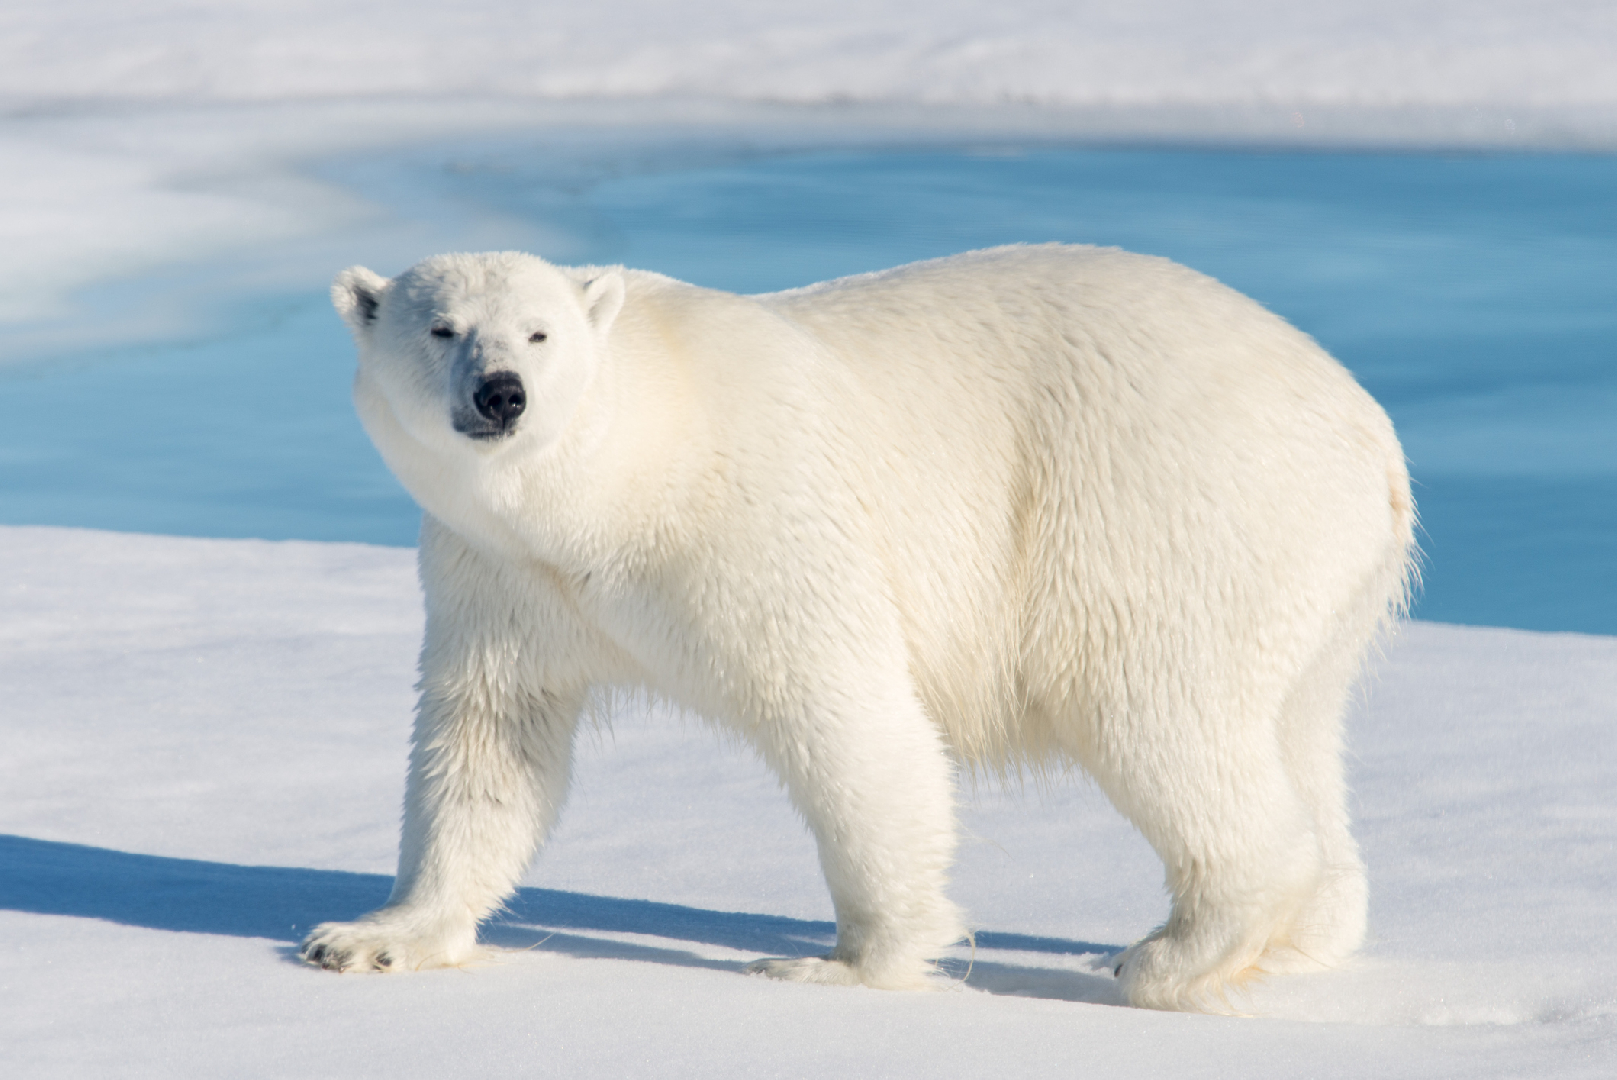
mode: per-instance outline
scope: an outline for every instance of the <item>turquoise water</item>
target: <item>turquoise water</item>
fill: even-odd
[[[648,157],[642,166],[564,158],[536,141],[328,162],[321,174],[386,208],[400,231],[430,220],[446,247],[522,246],[562,262],[626,262],[719,288],[759,292],[992,244],[1051,240],[1111,244],[1175,258],[1244,290],[1313,334],[1355,372],[1393,415],[1412,462],[1428,560],[1418,616],[1443,621],[1617,634],[1617,159],[1609,156],[1246,153],[1002,148],[983,155],[954,149],[754,155],[728,150]],[[0,520],[198,535],[413,542],[417,513],[366,444],[346,398],[352,348],[326,301],[323,280],[298,293],[233,298],[239,328],[186,341],[13,367],[0,374]],[[172,286],[207,291],[206,271]],[[353,261],[374,258],[357,242]]]

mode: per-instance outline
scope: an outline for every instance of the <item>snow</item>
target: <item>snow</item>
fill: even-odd
[[[1276,0],[1148,0],[1122,5],[1080,0],[779,0],[769,3],[610,0],[584,5],[487,0],[451,5],[371,0],[13,0],[0,11],[0,241],[0,325],[10,326],[4,356],[37,355],[84,342],[59,319],[42,335],[25,332],[95,284],[229,252],[300,241],[374,221],[374,211],[301,167],[319,156],[499,131],[586,132],[629,140],[721,127],[760,146],[1013,137],[1213,144],[1609,148],[1617,146],[1617,8],[1604,0],[1349,0],[1303,5]],[[138,338],[173,334],[187,316],[160,302],[128,328]],[[259,284],[304,279],[308,259]]]
[[[392,95],[524,96],[552,98],[666,96],[805,102],[860,100],[984,103],[1031,101],[1072,105],[1181,102],[1388,105],[1585,106],[1617,103],[1617,10],[1600,0],[1370,0],[1301,5],[1283,0],[1139,0],[1125,5],[1089,0],[814,0],[669,2],[609,0],[587,5],[487,0],[453,6],[368,0],[149,0],[134,6],[110,0],[13,0],[0,23],[0,35],[12,43],[0,77],[0,99],[59,102],[158,100],[250,101]]]
[[[42,528],[0,528],[0,1053],[7,1076],[898,1075],[1611,1076],[1617,1047],[1617,639],[1411,623],[1390,645],[1350,719],[1358,824],[1372,876],[1371,942],[1348,970],[1257,984],[1230,1002],[1243,1016],[1170,1016],[1120,1008],[1106,958],[1163,918],[1160,866],[1142,841],[1079,776],[1039,789],[969,791],[955,893],[979,927],[978,946],[944,962],[957,985],[934,995],[791,986],[740,975],[748,959],[824,948],[833,930],[811,843],[767,772],[698,722],[639,707],[584,740],[569,812],[507,916],[487,931],[491,957],[467,970],[341,979],[297,964],[293,945],[313,922],[359,914],[385,897],[393,864],[421,610],[410,551],[353,544],[206,540]],[[383,210],[315,166],[435,141],[540,137],[568,162],[669,160],[702,139],[767,152],[830,146],[1038,143],[1589,150],[1617,149],[1617,8],[1605,0],[1143,0],[1125,5],[1073,0],[873,0],[428,4],[417,0],[11,0],[0,12],[0,359],[38,365],[111,342],[173,342],[240,298],[303,292],[358,256],[395,267],[441,245],[509,246],[511,220]]]
[[[1359,829],[1373,878],[1372,936],[1363,956],[1344,972],[1272,979],[1231,1001],[1246,1017],[1165,1016],[1120,1007],[1105,959],[1165,914],[1160,865],[1140,839],[1080,777],[1010,792],[986,785],[967,795],[963,852],[952,892],[972,915],[980,940],[945,963],[955,986],[932,995],[791,986],[740,974],[757,955],[804,953],[830,944],[832,916],[810,841],[765,769],[699,723],[635,707],[583,742],[575,789],[561,827],[506,917],[484,935],[497,951],[469,970],[343,978],[298,965],[292,946],[314,921],[356,915],[384,898],[393,862],[421,611],[410,551],[361,545],[179,539],[60,529],[0,528],[0,685],[7,687],[0,793],[0,1028],[10,1075],[764,1075],[1072,1074],[1243,1076],[1607,1076],[1617,1045],[1617,810],[1617,639],[1412,624],[1397,637],[1350,719]]]

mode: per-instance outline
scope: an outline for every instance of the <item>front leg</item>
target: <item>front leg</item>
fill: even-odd
[[[557,680],[555,663],[537,663],[534,653],[554,654],[568,636],[545,622],[552,606],[530,586],[443,536],[430,537],[423,529],[422,576],[429,606],[420,698],[407,785],[398,873],[387,905],[353,922],[317,925],[301,945],[304,959],[334,971],[394,970],[456,965],[476,956],[476,928],[513,890],[556,818],[568,788],[574,734],[585,694],[578,680]]]
[[[316,927],[302,943],[303,958],[335,971],[412,969],[456,965],[475,957],[477,925],[511,894],[557,814],[566,792],[579,701],[553,696],[494,703],[475,693],[422,702],[408,782],[398,874],[388,904],[352,923],[326,923]]]
[[[768,724],[759,731],[761,750],[780,775],[815,837],[837,918],[837,943],[831,954],[823,957],[767,959],[751,965],[753,972],[793,981],[911,990],[931,986],[932,960],[967,934],[960,912],[944,893],[955,847],[954,766],[938,730],[901,674],[881,673]]]

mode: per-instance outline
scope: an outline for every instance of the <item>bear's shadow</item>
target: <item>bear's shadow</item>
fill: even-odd
[[[0,834],[0,909],[88,918],[159,930],[264,938],[289,944],[282,953],[295,958],[292,947],[315,922],[353,918],[384,903],[393,882],[388,876],[302,868],[260,867],[126,853],[103,848]],[[826,953],[836,935],[833,923],[524,887],[483,931],[482,940],[497,947],[742,972],[746,962],[716,959],[646,939],[682,941],[763,956],[806,956]],[[943,973],[989,993],[1107,1004],[1120,1004],[1114,981],[1107,974],[973,958],[943,962]],[[1118,946],[981,930],[976,937],[977,949],[1075,958],[1116,953]]]

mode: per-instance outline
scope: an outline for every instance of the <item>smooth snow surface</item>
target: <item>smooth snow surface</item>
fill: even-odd
[[[987,788],[966,796],[965,840],[953,890],[980,930],[975,957],[962,948],[944,967],[960,984],[934,995],[807,987],[742,976],[748,959],[824,949],[832,919],[811,843],[767,772],[698,722],[634,708],[584,744],[564,822],[505,919],[485,933],[492,956],[469,970],[339,977],[297,965],[292,946],[312,922],[366,911],[385,896],[393,863],[420,611],[410,551],[354,545],[191,540],[52,529],[1,528],[0,746],[0,1041],[10,1076],[684,1076],[1165,1075],[1255,1077],[1608,1076],[1617,1055],[1617,810],[1617,639],[1410,624],[1393,643],[1350,721],[1359,827],[1373,882],[1371,943],[1348,971],[1271,980],[1230,1003],[1246,1018],[1153,1014],[1119,1007],[1105,957],[1148,930],[1167,909],[1155,856],[1080,777],[1015,794]]]

